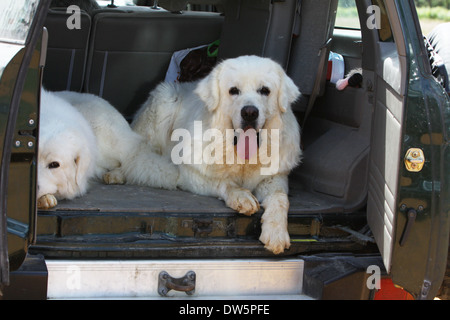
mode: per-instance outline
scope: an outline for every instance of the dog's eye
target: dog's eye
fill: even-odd
[[[263,87],[258,90],[258,91],[261,95],[268,96],[270,93],[270,89],[268,87],[264,86]]]
[[[240,94],[240,90],[236,87],[233,87],[229,89],[229,94],[232,95],[238,95]]]
[[[55,161],[53,162],[51,162],[48,166],[49,169],[53,169],[61,167],[60,166],[59,162]]]

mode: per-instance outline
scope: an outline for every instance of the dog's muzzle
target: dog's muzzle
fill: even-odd
[[[244,106],[241,110],[241,116],[244,122],[249,122],[247,123],[255,122],[257,119],[259,115],[259,110],[254,106],[250,106],[252,105],[248,106]]]
[[[241,123],[241,127],[244,131],[244,132],[248,130],[248,129],[252,129],[256,130],[257,126],[257,120],[259,116],[259,111],[255,106],[249,105],[248,106],[244,106],[241,110],[241,116],[242,120]]]
[[[257,129],[257,120],[259,116],[259,111],[256,107],[251,105],[246,105],[241,110],[241,126],[242,130],[235,135],[234,140],[234,144],[237,148],[238,156],[244,159],[248,159],[251,158],[259,147],[259,133]]]

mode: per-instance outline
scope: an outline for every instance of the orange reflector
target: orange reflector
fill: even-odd
[[[380,289],[376,291],[374,296],[374,300],[414,300],[413,296],[409,293],[401,288],[395,286],[391,279],[389,278],[382,278],[380,281]]]

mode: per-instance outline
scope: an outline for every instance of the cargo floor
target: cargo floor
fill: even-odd
[[[62,211],[88,211],[111,212],[168,212],[175,213],[179,212],[200,213],[228,213],[233,211],[225,205],[223,201],[213,197],[201,196],[183,191],[172,191],[147,187],[128,185],[106,185],[99,183],[93,183],[87,194],[82,197],[71,200],[61,200],[53,210]],[[290,206],[289,212],[293,214],[335,212],[333,213],[343,212],[344,208],[340,204],[340,199],[321,194],[311,192],[304,187],[294,173],[290,178],[290,190],[289,194]]]
[[[141,258],[208,257],[273,257],[272,253],[264,249],[264,245],[257,240],[261,232],[260,225],[261,211],[250,217],[238,214],[226,206],[222,200],[212,197],[201,196],[183,191],[172,191],[132,185],[106,185],[98,183],[92,185],[87,194],[73,200],[63,200],[53,209],[39,212],[37,224],[37,240],[30,250],[35,254],[42,254],[48,258]],[[337,199],[308,191],[295,174],[290,176],[290,187],[289,232],[291,239],[291,247],[284,255],[295,255],[311,251],[339,251],[366,250],[366,242],[354,241],[349,232],[362,230],[366,224],[365,215],[358,211],[345,210]]]

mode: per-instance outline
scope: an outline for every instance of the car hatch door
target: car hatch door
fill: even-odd
[[[36,213],[36,173],[37,151],[38,115],[40,96],[41,73],[44,60],[40,50],[46,50],[46,42],[43,30],[43,25],[49,5],[50,0],[2,0],[0,4],[0,57],[0,191],[0,297],[2,292],[2,285],[9,285],[9,272],[18,269],[26,257],[28,245],[34,242]]]
[[[375,97],[369,174],[368,221],[382,255],[386,268],[394,283],[408,291],[417,299],[430,299],[434,298],[442,282],[446,267],[449,236],[449,147],[449,100],[443,89],[432,76],[413,1],[372,1],[380,5],[387,4],[381,11],[385,13],[390,24],[392,39],[377,44],[381,62],[379,67],[375,67]]]

